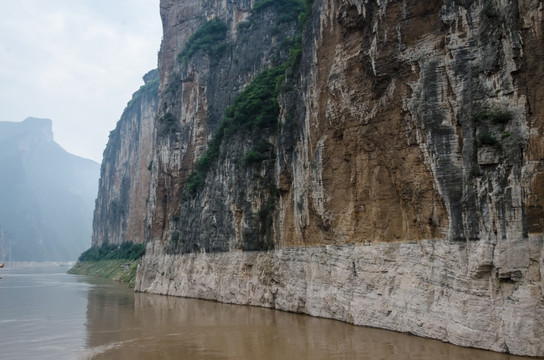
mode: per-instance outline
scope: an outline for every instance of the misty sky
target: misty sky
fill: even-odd
[[[142,76],[157,65],[157,58],[162,32],[159,13],[159,0],[0,0],[0,121],[21,121],[30,116],[52,119],[55,140],[69,152],[100,162],[110,132],[114,127],[131,96],[143,83]]]

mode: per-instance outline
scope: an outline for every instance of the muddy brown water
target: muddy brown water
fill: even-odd
[[[15,267],[3,272],[0,287],[0,359],[7,359],[261,359],[433,359],[482,359],[501,360],[526,358],[455,346],[437,341],[389,331],[355,326],[337,321],[255,307],[233,305],[201,300],[170,297],[148,294],[134,293],[124,285],[102,280],[66,274],[67,268],[62,266]]]

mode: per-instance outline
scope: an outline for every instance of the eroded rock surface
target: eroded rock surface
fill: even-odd
[[[151,175],[154,120],[157,111],[158,91],[159,79],[157,70],[152,70],[144,76],[144,85],[134,94],[113,131],[111,131],[108,143],[103,155],[99,185],[99,189],[94,212],[92,246],[99,246],[103,244],[120,244],[124,242],[144,243],[144,222]]]
[[[421,336],[434,338],[460,345],[516,354],[537,355],[542,354],[542,340],[544,336],[544,316],[538,264],[542,259],[532,259],[532,264],[517,281],[505,281],[495,272],[479,272],[473,267],[474,255],[484,252],[475,241],[467,243],[425,240],[415,243],[379,243],[371,245],[353,245],[285,248],[267,252],[244,252],[198,253],[179,255],[167,255],[159,243],[150,243],[138,274],[136,290],[161,294],[200,298],[230,303],[260,306],[336,319],[355,324],[406,332]]]

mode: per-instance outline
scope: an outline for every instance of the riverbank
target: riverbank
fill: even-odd
[[[73,268],[68,271],[69,274],[82,275],[105,278],[121,282],[127,283],[130,287],[134,287],[135,284],[136,272],[139,260],[114,259],[116,260],[83,261],[78,261]]]
[[[439,340],[467,347],[479,348],[519,355],[544,356],[544,323],[540,315],[544,312],[542,297],[543,281],[539,275],[536,260],[524,274],[522,281],[505,281],[486,262],[485,243],[473,242],[465,243],[442,240],[428,240],[408,243],[375,243],[368,245],[324,246],[289,248],[258,252],[193,253],[174,255],[168,254],[161,242],[149,242],[138,271],[135,291],[204,299],[234,304],[246,304],[334,319],[358,325],[375,327]],[[531,239],[531,246],[542,249],[541,239]]]
[[[310,359],[314,360],[343,359],[395,359],[408,357],[420,360],[446,359],[451,360],[534,360],[458,347],[432,340],[374,329],[353,326],[340,322],[254,307],[238,306],[207,301],[163,296],[133,292],[123,283],[114,283],[97,278],[85,277],[78,278],[64,274],[68,270],[65,265],[11,266],[6,265],[6,273],[0,284],[0,324],[0,347],[3,359],[56,359],[61,360],[84,359],[177,359],[206,360],[211,358],[275,360],[280,359]]]

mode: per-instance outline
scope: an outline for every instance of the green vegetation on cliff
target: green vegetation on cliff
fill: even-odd
[[[247,133],[257,129],[273,128],[277,121],[279,114],[279,105],[277,99],[279,91],[279,85],[283,79],[285,70],[285,64],[267,69],[258,74],[254,80],[241,92],[236,96],[234,103],[225,110],[224,117],[215,133],[213,138],[209,145],[208,149],[201,157],[195,169],[188,178],[187,185],[187,189],[191,195],[196,194],[204,185],[205,177],[212,164],[219,158],[220,152],[220,147],[223,140],[228,140],[236,133],[242,132]],[[252,158],[246,160],[250,162],[256,161]]]
[[[227,26],[223,21],[216,19],[209,21],[200,27],[188,40],[183,50],[177,55],[177,61],[183,63],[183,65],[187,65],[187,60],[200,50],[204,51],[207,54],[212,57],[218,56],[226,49],[227,45],[225,41],[226,38]]]
[[[234,134],[239,133],[247,134],[258,133],[259,137],[255,146],[245,154],[243,161],[246,166],[258,163],[268,158],[268,154],[272,147],[262,136],[263,132],[268,133],[275,131],[280,111],[279,104],[277,98],[284,85],[286,77],[286,71],[292,73],[293,69],[298,66],[301,54],[301,33],[311,11],[312,0],[283,0],[279,1],[261,0],[255,4],[251,12],[255,13],[272,6],[277,7],[284,16],[278,20],[279,23],[289,20],[298,20],[300,25],[297,34],[286,43],[289,48],[289,57],[284,63],[261,71],[247,87],[236,96],[232,105],[226,108],[223,119],[219,125],[208,147],[187,180],[187,190],[190,195],[194,196],[204,187],[206,175],[212,165],[220,156],[222,142],[230,139]],[[196,51],[188,50],[196,47],[191,42],[208,44],[212,40],[193,40],[197,39],[213,39],[208,34],[212,21],[205,24],[190,38],[185,48],[178,56],[178,60],[183,62]],[[254,20],[251,16],[248,25]],[[212,26],[220,27],[216,23]],[[218,41],[218,37],[213,41]]]
[[[131,111],[141,98],[147,96],[158,97],[159,79],[158,72],[157,68],[148,72],[143,78],[147,80],[144,85],[143,85],[132,95],[132,99],[128,102],[126,107],[123,112],[122,116]]]
[[[81,254],[78,261],[82,262],[87,261],[116,260],[137,260],[143,256],[145,252],[145,244],[135,244],[131,242],[125,242],[120,245],[108,244],[104,244],[99,247],[92,247]]]
[[[256,2],[251,12],[257,12],[262,11],[267,8],[272,6],[276,7],[280,16],[278,20],[279,23],[291,21],[301,19],[301,14],[305,13],[308,6],[312,2],[309,0],[261,0]]]

